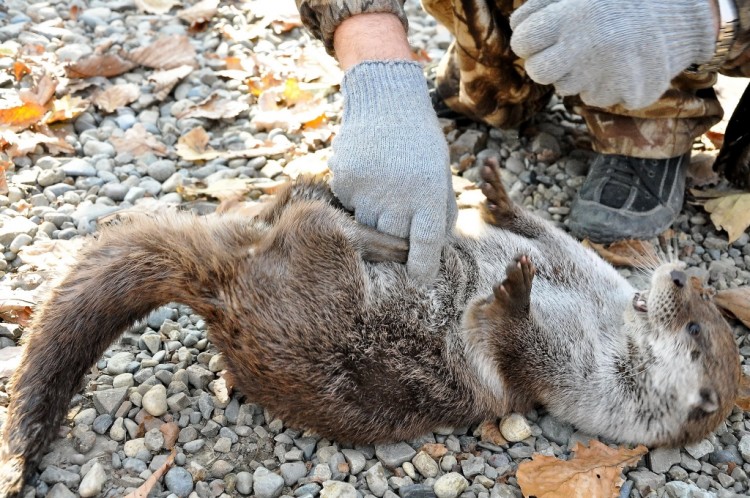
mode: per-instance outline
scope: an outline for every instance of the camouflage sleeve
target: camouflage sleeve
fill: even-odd
[[[334,55],[333,38],[334,30],[345,20],[354,15],[362,13],[392,13],[399,17],[405,29],[408,29],[408,23],[403,8],[404,0],[296,0],[303,24],[310,30],[315,37],[323,41],[329,54]]]

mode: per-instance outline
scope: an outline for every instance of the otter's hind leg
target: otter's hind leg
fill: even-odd
[[[505,229],[531,239],[538,238],[550,233],[551,229],[544,221],[537,218],[514,204],[508,195],[502,183],[499,172],[499,163],[493,158],[489,158],[482,169],[481,174],[484,182],[481,188],[487,199],[481,208],[484,221],[489,224]]]

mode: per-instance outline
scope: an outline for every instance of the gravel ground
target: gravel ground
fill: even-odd
[[[227,496],[422,497],[505,498],[521,496],[514,475],[519,464],[535,453],[567,457],[573,444],[591,438],[541,412],[526,413],[518,421],[527,438],[498,447],[481,441],[476,427],[449,429],[395,445],[352,447],[289,428],[258,405],[229,392],[221,375],[223,359],[207,340],[205,321],[183,305],[160,308],[111,347],[88,376],[85,390],[72,401],[70,416],[40,467],[41,474],[25,496],[121,496],[141,485],[165,461],[173,444],[176,449],[175,465],[155,487],[150,496]],[[95,219],[132,205],[154,210],[176,205],[205,212],[216,208],[216,203],[188,199],[182,186],[201,180],[209,186],[225,178],[253,178],[259,185],[291,175],[288,165],[294,156],[330,146],[330,129],[314,134],[258,127],[253,106],[233,119],[177,118],[178,110],[215,92],[237,100],[250,90],[239,80],[217,77],[215,71],[227,68],[222,58],[256,53],[277,56],[295,54],[304,48],[320,55],[322,48],[298,27],[278,34],[271,25],[261,26],[258,39],[232,40],[226,27],[257,21],[251,9],[260,3],[225,3],[205,30],[190,34],[198,67],[164,99],[158,99],[143,67],[110,79],[112,83],[134,83],[141,91],[136,101],[107,116],[93,107],[62,128],[75,154],[58,156],[39,149],[27,157],[16,158],[9,174],[9,192],[0,198],[0,293],[34,299],[48,283],[56,262],[66,255],[54,253],[46,271],[30,256],[36,246],[44,254],[54,241],[70,241],[66,249],[96,229]],[[498,156],[505,165],[504,180],[513,199],[564,227],[571,200],[583,180],[591,152],[582,119],[566,112],[559,100],[552,101],[545,112],[522,130],[504,131],[462,121],[443,120],[457,174],[454,178],[463,205],[475,204],[478,191],[469,187],[478,177],[478,164],[487,156]],[[51,0],[45,2],[6,0],[0,8],[0,42],[40,46],[53,60],[76,60],[109,43],[133,49],[161,34],[186,34],[187,26],[173,15],[139,14],[132,0],[103,1]],[[750,419],[738,409],[707,439],[689,448],[653,451],[629,472],[621,496],[712,497],[747,496],[750,467]],[[747,285],[750,280],[750,246],[747,234],[729,246],[725,233],[716,232],[703,210],[688,205],[674,226],[676,243],[692,274],[702,277],[719,289]],[[183,160],[173,152],[176,140],[199,124],[207,130],[215,149],[235,149],[248,137],[288,147],[292,152],[254,158],[220,158],[199,163]],[[411,42],[436,62],[450,43],[450,36],[410,0]],[[139,123],[169,149],[166,156],[118,154],[111,142]],[[15,346],[21,333],[17,325],[0,323],[0,348]],[[744,327],[734,324],[746,371],[750,374],[750,345]],[[342,99],[334,92],[325,101],[334,130]],[[438,443],[446,452],[441,456],[422,449],[425,443]],[[14,83],[10,78],[0,79],[0,91],[10,90]],[[5,57],[0,64],[7,70],[13,61]],[[262,198],[263,189],[250,193]],[[78,19],[70,19],[75,6]]]

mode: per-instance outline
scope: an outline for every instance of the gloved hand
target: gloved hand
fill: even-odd
[[[333,156],[330,162],[333,178],[331,184],[334,193],[346,208],[353,210],[357,221],[392,235],[409,239],[410,245],[407,266],[409,274],[423,284],[427,284],[436,276],[446,235],[454,226],[457,209],[451,178],[447,143],[431,104],[422,70],[417,63],[404,61],[365,61],[354,66],[346,72],[341,87],[345,100],[341,127],[333,143]]]
[[[715,50],[716,36],[714,16],[709,0],[530,0],[514,12],[510,20],[512,30],[511,49],[524,60],[527,73],[535,81],[542,84],[553,84],[560,95],[578,95],[589,105],[603,107],[619,104],[632,109],[645,107],[653,103],[668,89],[671,79],[692,64],[710,61]]]

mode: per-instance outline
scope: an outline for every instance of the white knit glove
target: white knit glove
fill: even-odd
[[[370,61],[357,64],[346,72],[341,87],[345,100],[341,127],[333,143],[333,156],[329,163],[333,176],[331,183],[332,190],[346,208],[353,210],[357,221],[392,235],[409,239],[407,272],[420,283],[429,284],[437,274],[445,238],[455,224],[457,208],[452,184],[447,143],[432,107],[422,69],[417,63],[404,61]]]
[[[524,60],[527,74],[539,84],[553,84],[560,95],[578,95],[589,105],[603,107],[619,104],[631,109],[643,108],[655,102],[668,88],[671,80],[690,65],[711,60],[715,49],[716,37],[714,15],[709,0],[530,0],[514,12],[510,19],[512,31],[511,49]]]

